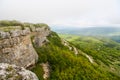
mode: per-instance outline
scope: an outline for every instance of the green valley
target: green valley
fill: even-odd
[[[73,49],[71,50],[67,47],[62,44],[62,40],[61,39],[56,33],[52,32],[52,33],[48,38],[50,42],[40,48],[35,48],[40,57],[37,65],[33,70],[38,76],[41,80],[43,72],[41,72],[41,68],[43,67],[37,66],[38,65],[39,65],[43,62],[48,62],[50,65],[50,75],[49,80],[86,80],[117,80],[120,78],[119,74],[120,69],[119,62],[119,58],[120,54],[118,49],[117,51],[118,46],[117,46],[112,50],[111,50],[111,46],[105,45],[103,41],[95,38],[89,37],[84,37],[86,38],[70,35],[59,35],[63,38],[69,41],[69,45],[71,46],[75,46],[77,49],[79,54],[75,55]],[[93,58],[94,62],[92,64],[88,58],[89,57],[88,55],[89,55]],[[98,51],[100,45],[101,52],[99,49]],[[114,53],[114,54],[111,53],[115,52]],[[83,54],[84,52],[85,54],[85,55]],[[87,54],[88,57],[86,57]],[[106,53],[109,52],[108,54]],[[110,45],[112,45],[111,43]],[[108,51],[109,49],[110,51]]]
[[[94,60],[96,64],[105,69],[119,76],[120,74],[120,44],[110,39],[104,37],[100,37],[86,36],[82,36],[68,35],[60,34],[61,37],[67,40],[74,45],[80,50],[89,55],[92,56],[92,57]]]

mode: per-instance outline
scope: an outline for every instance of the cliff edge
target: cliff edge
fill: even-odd
[[[38,55],[33,47],[32,43],[36,44],[34,45],[38,47],[39,47],[43,45],[44,43],[48,41],[46,37],[47,36],[50,34],[50,30],[49,27],[42,25],[44,26],[40,26],[37,24],[27,24],[27,27],[26,24],[22,25],[18,24],[19,25],[15,24],[17,25],[13,24],[15,25],[4,26],[6,25],[1,25],[0,30],[0,63],[5,63],[14,64],[18,66],[27,68],[34,65],[37,61],[38,59]],[[31,41],[31,39],[32,37],[33,38],[32,40],[34,41]]]

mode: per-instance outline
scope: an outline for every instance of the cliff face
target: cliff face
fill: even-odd
[[[43,27],[37,27],[39,28],[33,27],[25,27],[25,29],[21,30],[23,29],[15,28],[13,31],[13,29],[6,32],[2,30],[0,32],[0,63],[5,63],[14,64],[21,67],[26,67],[24,68],[30,67],[30,66],[35,64],[38,58],[38,56],[36,52],[33,47],[32,43],[31,38],[33,38],[33,43],[36,44],[37,47],[39,47],[43,45],[46,41],[48,41],[46,37],[47,36],[51,33],[50,32],[49,28]]]

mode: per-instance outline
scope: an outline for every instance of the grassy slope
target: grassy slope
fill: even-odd
[[[40,65],[40,63],[45,62],[47,62],[48,61],[51,67],[51,71],[50,75],[51,74],[49,79],[52,80],[98,80],[96,79],[102,80],[100,79],[107,80],[115,80],[119,79],[119,77],[108,71],[98,65],[94,64],[91,64],[88,60],[87,58],[80,54],[77,56],[76,57],[72,51],[71,51],[66,47],[61,44],[61,40],[57,34],[53,32],[48,38],[50,42],[48,43],[42,47],[38,48],[35,47],[36,50],[39,56],[39,60],[37,64],[36,65],[36,66],[32,71],[36,73],[40,80],[42,80],[42,77],[43,73],[42,69]]]
[[[77,37],[73,35],[63,35],[65,36],[61,35],[63,36],[60,35],[61,37],[66,39],[72,43],[78,48],[88,54],[92,56],[97,64],[109,71],[110,71],[116,74],[116,75],[120,75],[120,44],[113,41],[105,38],[102,38],[98,37],[100,38],[90,37],[85,37],[81,36],[81,37],[76,36],[79,38],[75,39]],[[68,39],[68,37],[71,37],[71,39]]]

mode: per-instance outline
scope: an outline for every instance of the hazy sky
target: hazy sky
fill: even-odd
[[[6,19],[9,20],[16,20],[30,22],[37,22],[46,23],[51,26],[73,26],[82,27],[89,26],[110,26],[108,25],[116,26],[120,26],[120,0],[0,0],[0,20]]]

